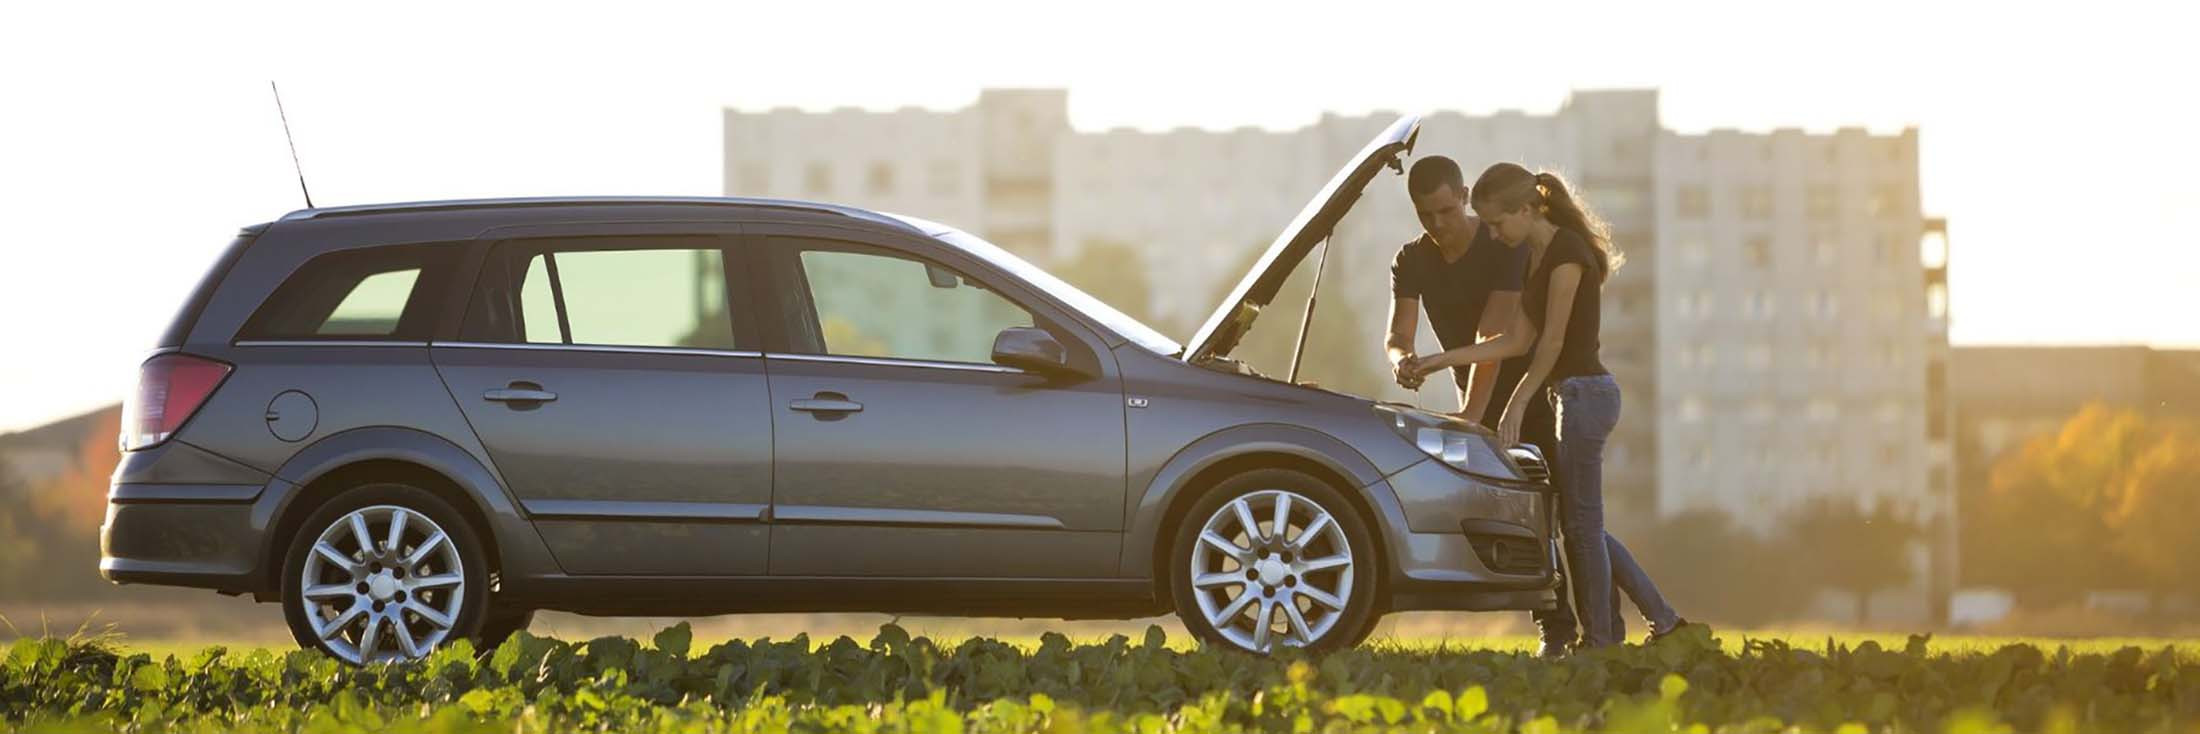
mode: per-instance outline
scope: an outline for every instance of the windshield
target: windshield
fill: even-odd
[[[952,227],[905,215],[888,214],[893,217],[1004,270],[1052,296],[1140,347],[1162,356],[1176,356],[1182,352],[1182,346],[1159,332],[1024,260],[976,236]]]

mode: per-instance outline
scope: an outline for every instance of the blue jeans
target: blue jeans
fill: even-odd
[[[1552,387],[1558,447],[1554,477],[1560,484],[1560,524],[1569,568],[1575,612],[1583,629],[1581,640],[1586,648],[1622,643],[1625,634],[1615,591],[1625,591],[1654,632],[1669,631],[1679,620],[1649,577],[1623,545],[1605,530],[1602,496],[1602,463],[1605,444],[1619,417],[1621,405],[1620,389],[1615,379],[1608,374],[1565,378]],[[1550,641],[1558,631],[1546,624],[1543,637]]]

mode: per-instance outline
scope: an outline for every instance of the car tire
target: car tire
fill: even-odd
[[[485,655],[493,651],[514,634],[529,627],[536,611],[531,609],[501,609],[493,605],[484,619],[477,637],[477,650]]]
[[[1262,469],[1231,477],[1205,492],[1179,523],[1166,565],[1173,604],[1187,629],[1206,644],[1265,654],[1287,646],[1320,652],[1349,647],[1364,639],[1376,620],[1377,578],[1382,566],[1372,533],[1354,504],[1332,486],[1304,473],[1286,469]],[[1285,531],[1280,539],[1272,534],[1278,504],[1283,505]]]
[[[487,558],[482,541],[455,508],[428,490],[399,483],[369,483],[344,490],[308,515],[287,546],[281,576],[282,602],[288,627],[301,647],[316,649],[351,664],[422,658],[441,644],[461,638],[478,638],[484,627],[489,599]],[[388,539],[393,529],[400,535],[394,548]]]

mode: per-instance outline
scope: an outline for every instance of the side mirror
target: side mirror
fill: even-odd
[[[1032,327],[1010,327],[999,332],[993,344],[991,358],[997,364],[1047,374],[1058,374],[1072,371],[1067,362],[1067,349],[1046,330]]]

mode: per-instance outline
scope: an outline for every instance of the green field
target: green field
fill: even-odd
[[[0,676],[0,728],[39,731],[846,731],[1674,731],[2141,731],[2200,732],[2200,643],[2157,639],[2074,641],[1724,632],[1545,661],[1528,656],[1532,639],[1513,637],[1465,641],[1387,640],[1320,658],[1289,654],[1273,659],[1192,647],[1155,629],[1135,638],[927,639],[888,625],[872,638],[697,640],[680,624],[644,642],[620,637],[565,641],[524,635],[478,658],[466,647],[448,649],[421,663],[353,669],[314,653],[278,648],[30,637],[10,642]]]

